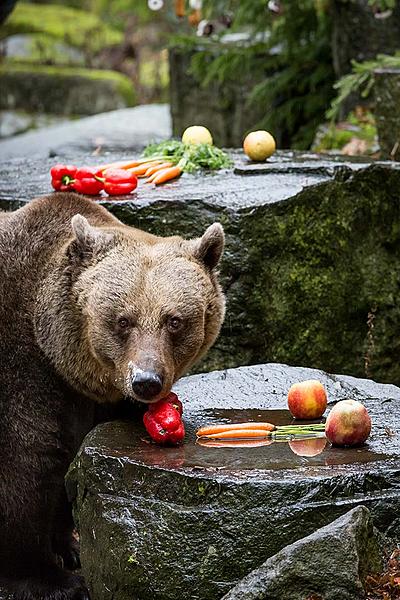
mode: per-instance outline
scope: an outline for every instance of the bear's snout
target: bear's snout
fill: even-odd
[[[132,378],[132,389],[135,395],[139,398],[146,401],[150,401],[160,393],[163,387],[163,379],[160,375],[153,371],[137,371]]]

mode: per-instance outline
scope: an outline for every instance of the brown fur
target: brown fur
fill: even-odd
[[[212,225],[200,239],[187,241],[178,237],[160,238],[124,225],[96,203],[74,194],[62,193],[38,199],[14,213],[0,215],[0,530],[0,582],[13,589],[17,600],[60,600],[85,598],[85,589],[80,579],[61,570],[56,564],[55,554],[61,555],[66,565],[74,565],[75,551],[71,546],[72,521],[63,486],[65,472],[83,437],[93,425],[96,403],[117,403],[124,397],[138,397],[132,386],[136,371],[153,371],[160,374],[163,389],[149,400],[154,401],[168,393],[173,383],[204,354],[217,337],[223,319],[224,301],[215,270],[223,248],[223,231],[219,224]]]

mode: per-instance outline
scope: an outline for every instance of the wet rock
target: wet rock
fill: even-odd
[[[142,185],[129,197],[111,201],[103,200],[103,204],[124,222],[160,235],[180,234],[187,237],[201,235],[210,222],[220,221],[226,230],[227,244],[221,271],[228,302],[226,320],[217,343],[200,368],[206,370],[272,361],[311,366],[363,376],[367,375],[381,381],[400,383],[400,275],[393,265],[400,261],[400,203],[397,191],[400,187],[400,171],[394,163],[368,163],[365,158],[354,160],[335,159],[319,155],[280,152],[254,175],[241,175],[253,169],[240,153],[234,153],[238,175],[231,171],[197,176],[186,175],[177,181],[159,188]],[[60,161],[98,164],[135,155],[131,148],[150,132],[148,123],[140,130],[140,118],[136,134],[127,133],[130,122],[128,113],[126,120],[122,119],[114,138],[126,143],[125,153],[102,152],[97,158],[80,152],[77,126],[72,144],[62,138],[62,130],[68,135],[68,126],[56,127],[57,139],[46,140],[46,131],[23,135],[26,150],[31,136],[45,144],[58,144],[58,155],[50,158],[4,160],[0,169],[0,208],[7,210],[17,207],[33,197],[50,191],[49,170],[51,165]],[[21,153],[21,144],[17,139],[0,143],[0,155],[5,158],[16,143]],[[82,129],[82,144],[86,144],[93,126],[101,123],[100,116],[87,121],[88,129]]]
[[[96,160],[89,154],[100,149],[101,153],[115,151],[137,152],[150,142],[166,138],[171,135],[171,122],[168,105],[162,105],[154,104],[112,111],[76,120],[60,125],[44,128],[40,131],[27,133],[11,140],[0,142],[0,159],[19,157],[23,160],[26,155],[43,157],[48,159],[49,154],[53,156],[66,157],[73,162],[78,161],[90,164]],[[46,179],[47,170],[42,167],[41,172],[37,172],[35,176],[37,178],[31,193],[39,195],[48,191]],[[106,160],[113,160],[113,156],[107,156]],[[82,152],[87,152],[87,156],[82,156]],[[7,187],[13,182],[8,180]],[[47,164],[54,163],[54,158]]]
[[[368,509],[360,506],[310,535],[286,547],[248,575],[227,594],[223,598],[223,600],[294,600],[303,600],[310,596],[322,598],[326,600],[353,600],[365,598],[363,583],[367,574],[378,573],[382,567],[379,543],[374,533],[372,521]]]
[[[145,600],[216,600],[228,592],[239,580],[284,548],[361,504],[368,507],[378,528],[384,533],[400,539],[400,424],[395,412],[400,399],[400,388],[345,376],[329,375],[319,371],[269,364],[193,376],[179,381],[176,390],[184,404],[184,414],[187,433],[183,447],[161,448],[151,443],[140,422],[114,422],[101,425],[88,435],[69,472],[67,487],[79,523],[83,572],[96,600],[130,600],[135,597]],[[365,447],[353,449],[326,448],[319,454],[308,458],[293,452],[289,444],[280,442],[256,447],[205,447],[195,443],[195,431],[200,425],[228,420],[267,420],[278,424],[289,423],[291,418],[286,409],[287,390],[294,381],[318,377],[327,388],[330,407],[340,399],[352,397],[366,404],[373,422],[372,436]]]
[[[25,132],[32,127],[32,123],[33,119],[30,115],[22,113],[22,114],[15,111],[0,111],[0,138],[4,138],[8,137]]]
[[[64,117],[60,117],[53,115],[37,114],[33,114],[23,111],[0,111],[0,138],[9,138],[16,135],[20,135],[31,129],[37,129],[51,126],[57,124],[64,123],[69,120]]]
[[[375,83],[374,88],[375,101],[374,106],[374,112],[376,119],[379,141],[381,152],[383,157],[399,160],[400,156],[400,69],[377,69],[374,74]]]

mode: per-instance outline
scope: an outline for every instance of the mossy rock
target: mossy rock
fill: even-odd
[[[400,155],[400,69],[377,69],[374,73],[374,79],[375,113],[378,131],[380,148],[383,156],[389,158],[399,161]]]
[[[73,46],[95,52],[100,50],[106,46],[110,46],[121,43],[123,39],[122,33],[104,24],[100,17],[85,11],[68,7],[42,4],[30,4],[21,2],[17,4],[15,9],[2,28],[0,35],[0,39],[14,34],[29,33],[42,33]]]
[[[0,66],[1,89],[0,96],[0,109],[10,110],[19,109],[48,113],[68,115],[89,115],[134,105],[136,100],[131,80],[127,77],[115,71],[99,70],[67,67],[34,65],[19,63],[6,63]]]
[[[371,377],[379,381],[400,384],[400,273],[396,266],[400,260],[400,170],[395,163],[374,163],[365,158],[355,159],[278,152],[267,163],[252,165],[239,153],[233,155],[236,161],[236,172],[224,171],[213,174],[185,175],[177,181],[159,188],[141,185],[132,196],[110,201],[102,200],[105,206],[123,222],[159,235],[179,234],[188,237],[201,235],[213,221],[220,221],[225,228],[227,243],[221,270],[223,283],[227,296],[227,313],[220,337],[200,368],[206,370],[271,361],[322,368],[328,371]],[[25,159],[4,161],[0,170],[0,209],[18,208],[22,202],[51,191],[47,173],[56,160],[39,158],[26,164]],[[64,145],[62,159],[84,164],[95,161],[90,154],[77,155],[76,146],[69,151]],[[98,157],[99,164],[132,156],[132,151],[118,154],[111,153]],[[19,165],[24,175],[14,178]]]
[[[240,66],[228,77],[226,73],[223,85],[220,81],[207,82],[207,72],[216,58],[223,56],[229,45],[224,43],[202,43],[202,46],[189,48],[178,45],[169,49],[170,76],[170,101],[174,135],[180,136],[187,127],[194,124],[204,125],[211,130],[216,144],[227,147],[237,147],[242,145],[244,133],[253,129],[265,116],[267,109],[265,105],[249,106],[250,96],[252,88],[266,79],[268,59],[266,46],[261,47],[258,59],[244,67],[242,58]],[[197,64],[202,60],[202,75],[193,72],[193,61]],[[275,130],[274,134],[279,145],[282,133]]]
[[[218,600],[242,578],[285,547],[333,521],[352,508],[363,504],[370,509],[375,524],[381,532],[397,539],[400,533],[399,440],[400,428],[395,409],[400,399],[400,389],[393,386],[306,369],[270,364],[196,375],[177,382],[176,391],[183,403],[186,434],[183,446],[163,448],[151,443],[140,419],[105,423],[95,428],[85,439],[67,477],[67,487],[80,533],[82,570],[93,598],[98,600]],[[372,436],[363,448],[333,448],[322,439],[246,447],[214,447],[197,443],[195,431],[204,424],[255,420],[286,424],[293,421],[287,408],[287,391],[294,381],[318,378],[326,388],[330,406],[348,396],[365,403],[373,423]],[[367,569],[378,563],[375,545],[364,534],[361,554],[370,557],[358,561],[343,530],[334,536],[341,541],[341,549],[336,543],[319,555],[321,562],[312,560],[312,547],[322,550],[318,543],[307,547],[308,558],[296,570],[295,561],[286,567],[295,569],[302,596],[298,592],[284,594],[284,584],[277,594],[248,596],[252,600],[305,600],[314,592],[323,592],[336,585],[324,598],[331,600],[355,600],[360,597],[354,587],[359,576],[363,579]],[[308,586],[315,569],[319,569],[322,577],[317,589]],[[319,451],[310,456],[308,441]],[[335,568],[338,573],[348,572],[348,580],[343,576],[334,577]],[[343,594],[344,582],[350,588]],[[234,598],[249,598],[238,594]]]
[[[81,67],[86,67],[86,56],[83,50],[69,45],[47,34],[38,33],[32,34],[18,34],[5,39],[7,62],[8,64],[19,63],[28,63],[34,65],[53,65]],[[12,46],[16,39],[18,51]]]

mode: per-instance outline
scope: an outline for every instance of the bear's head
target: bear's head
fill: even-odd
[[[73,387],[99,401],[115,401],[124,396],[146,402],[153,402],[168,394],[174,382],[203,356],[218,336],[224,315],[224,297],[217,279],[216,269],[223,251],[224,237],[222,226],[216,222],[209,227],[201,238],[186,241],[180,237],[160,238],[123,225],[94,227],[82,215],[75,215],[72,220],[73,236],[63,248],[61,260],[43,288],[36,328],[41,347],[50,358],[58,371]]]

